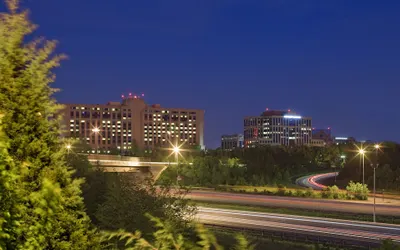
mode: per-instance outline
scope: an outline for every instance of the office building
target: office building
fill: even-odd
[[[316,147],[324,147],[328,144],[322,139],[316,139],[312,138],[310,143],[309,146]]]
[[[334,138],[334,142],[336,145],[343,144],[352,144],[356,143],[356,141],[354,137],[336,137]]]
[[[234,134],[232,135],[222,135],[221,138],[221,149],[226,150],[232,150],[238,148],[243,148],[244,144],[244,138],[243,134]]]
[[[312,135],[312,121],[311,117],[304,117],[290,111],[267,110],[259,116],[250,116],[244,118],[244,139],[246,147],[253,147],[257,145],[284,145],[288,146],[295,145],[311,145]]]
[[[312,133],[312,139],[316,141],[312,144],[323,144],[319,142],[322,141],[324,142],[324,145],[329,145],[333,143],[333,140],[331,132],[332,132],[330,127],[326,129],[317,129],[313,128]]]
[[[122,102],[111,102],[102,105],[98,104],[66,104],[63,115],[64,123],[67,127],[64,135],[85,140],[91,147],[102,152],[115,148],[122,150],[129,150],[135,145],[141,149],[170,146],[170,142],[177,145],[183,144],[186,146],[204,148],[203,134],[204,128],[204,110],[177,108],[166,108],[159,105],[160,104],[150,105],[146,104],[142,96],[135,96],[130,94],[126,97],[122,96]]]

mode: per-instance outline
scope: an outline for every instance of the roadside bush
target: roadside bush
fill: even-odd
[[[367,184],[355,183],[352,181],[350,181],[350,182],[346,188],[347,192],[347,197],[348,199],[367,200],[368,198],[369,190],[367,186]]]
[[[338,187],[335,185],[333,186],[332,186],[324,188],[322,192],[321,193],[322,198],[333,199],[338,199],[340,195],[340,191]]]
[[[295,191],[294,195],[297,197],[306,197],[306,191],[299,189]]]
[[[279,184],[277,185],[278,189],[286,188],[283,184]]]
[[[283,187],[279,187],[276,193],[278,196],[285,196],[287,192],[286,187],[282,186]]]
[[[215,189],[213,190],[217,191],[221,191],[226,192],[230,190],[225,186],[217,186],[213,188]]]
[[[264,189],[263,192],[264,195],[275,195],[275,193],[269,190]]]
[[[312,188],[308,188],[306,192],[305,193],[305,197],[308,197],[313,198],[317,196],[315,192]]]
[[[290,197],[295,196],[295,194],[296,193],[292,192],[292,190],[285,190],[284,196],[285,194],[285,196],[289,196]]]

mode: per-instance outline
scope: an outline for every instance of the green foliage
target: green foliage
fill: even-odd
[[[209,231],[201,224],[195,224],[197,242],[195,242],[191,239],[182,235],[184,234],[175,233],[172,226],[168,223],[147,214],[150,219],[158,230],[153,233],[153,240],[147,240],[138,230],[134,233],[128,233],[122,230],[114,233],[105,233],[104,236],[107,240],[117,239],[123,242],[125,250],[173,250],[171,249],[180,250],[201,250],[208,249],[223,250],[223,247],[218,243],[214,234]],[[237,250],[251,250],[255,247],[251,246],[243,235],[238,235],[236,238],[238,243],[234,249]]]
[[[14,188],[18,183],[18,172],[11,158],[8,153],[7,149],[9,140],[3,133],[1,119],[2,121],[2,115],[0,115],[0,191],[1,189],[0,196],[0,249],[8,249],[12,246],[9,242],[15,241],[18,236],[16,231],[16,225],[20,224],[18,213],[20,213],[20,208],[17,203],[18,201],[14,198],[19,195],[18,190]]]
[[[4,134],[1,138],[0,147],[1,194],[0,207],[1,220],[0,237],[0,247],[7,249],[96,249],[100,247],[96,234],[91,227],[90,221],[85,213],[80,187],[82,181],[71,178],[72,174],[71,170],[67,168],[64,161],[65,153],[64,147],[59,138],[59,120],[55,117],[60,108],[52,97],[55,90],[49,86],[55,78],[52,71],[65,56],[53,55],[57,42],[38,39],[25,43],[36,27],[28,19],[27,11],[20,11],[18,0],[5,0],[10,13],[0,13],[0,113],[3,114],[2,123]]]
[[[183,176],[183,180],[180,184],[185,185],[214,187],[218,185],[250,185],[259,186],[280,184],[285,185],[292,183],[292,177],[298,175],[303,175],[308,172],[319,171],[322,169],[328,169],[339,157],[340,150],[335,146],[325,148],[301,147],[265,147],[240,149],[228,152],[219,150],[213,151],[207,151],[206,155],[197,156],[193,157],[192,164],[181,163],[180,166],[172,166],[162,173],[159,184],[171,183],[175,183],[177,175]]]
[[[325,188],[321,193],[322,198],[335,199],[344,198],[346,197],[341,194],[343,194],[335,184],[334,186],[330,186]]]
[[[336,186],[328,187],[321,191],[315,190],[311,188],[303,189],[305,188],[286,188],[283,184],[278,184],[278,187],[265,187],[243,186],[219,186],[215,188],[215,190],[229,192],[248,193],[264,195],[281,196],[295,197],[312,198],[338,199],[352,199],[365,200],[364,196],[360,195],[356,195],[350,196],[350,193],[340,189]]]
[[[382,242],[381,248],[380,246],[379,250],[400,250],[400,246],[395,244],[392,240],[388,239],[384,240]]]
[[[351,181],[346,188],[348,197],[350,199],[367,200],[368,198],[369,190],[367,186],[367,184],[357,183],[355,183]]]
[[[400,143],[385,142],[381,144],[381,148],[377,156],[375,153],[374,145],[363,144],[363,146],[367,152],[367,156],[365,159],[365,166],[364,170],[366,183],[371,187],[373,184],[373,168],[369,165],[379,163],[379,167],[376,170],[376,188],[379,193],[382,189],[387,190],[400,191]],[[360,157],[357,153],[357,149],[356,145],[351,145],[346,148],[346,159],[352,159],[347,161],[338,177],[338,181],[344,185],[350,181],[361,182],[362,180],[362,165],[360,162]]]
[[[255,246],[254,245],[250,245],[248,241],[244,235],[242,234],[238,234],[235,236],[237,243],[237,244],[234,248],[234,250],[254,250],[255,248]]]
[[[173,195],[169,188],[162,187],[158,188],[152,184],[150,180],[141,181],[136,177],[129,174],[116,174],[106,173],[106,182],[107,188],[105,193],[103,202],[99,204],[94,215],[98,226],[104,230],[114,230],[123,229],[127,231],[132,231],[139,230],[146,234],[153,232],[154,229],[145,214],[150,213],[157,217],[167,221],[174,226],[177,231],[182,231],[186,229],[188,223],[193,217],[196,210],[195,207],[189,205],[189,200],[182,198],[187,191],[181,191],[177,192]]]

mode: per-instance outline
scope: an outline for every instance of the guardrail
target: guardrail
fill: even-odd
[[[302,233],[291,232],[277,231],[271,227],[271,230],[263,229],[254,229],[243,227],[235,227],[216,225],[205,223],[206,227],[215,229],[221,231],[242,232],[253,236],[259,238],[263,239],[267,238],[273,241],[275,240],[296,242],[310,244],[321,244],[325,246],[341,247],[345,247],[347,249],[374,249],[380,246],[381,244],[377,242],[375,243],[367,241],[359,240],[355,240],[350,237],[347,239],[339,239],[334,237],[319,235],[309,235]]]
[[[94,159],[96,158],[92,159],[89,159],[89,162],[102,166],[119,166],[138,167],[142,167],[161,166],[176,165],[179,163],[173,162],[148,162],[150,161],[142,162],[136,161],[114,160]]]

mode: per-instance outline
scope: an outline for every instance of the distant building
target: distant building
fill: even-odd
[[[356,141],[354,137],[334,137],[334,142],[336,145],[343,144],[351,144],[356,143]]]
[[[64,123],[66,127],[65,136],[79,138],[86,141],[92,148],[101,151],[106,151],[113,148],[117,148],[123,150],[130,150],[134,145],[143,149],[148,148],[168,146],[170,145],[169,141],[175,144],[181,145],[181,144],[204,147],[203,133],[204,129],[204,110],[179,108],[168,108],[162,107],[158,104],[153,105],[149,105],[139,96],[132,96],[131,94],[127,97],[123,97],[122,102],[110,102],[106,104],[66,104],[63,115]]]
[[[244,145],[244,138],[243,134],[234,134],[232,135],[222,135],[221,138],[221,149],[226,150],[232,150],[238,148],[242,148]]]
[[[325,140],[321,139],[312,139],[311,142],[310,146],[315,147],[325,147],[327,144]]]
[[[290,111],[268,110],[257,116],[244,117],[244,139],[246,147],[253,147],[257,145],[284,145],[288,146],[295,145],[311,145],[312,133],[312,117],[304,117]]]
[[[312,139],[315,140],[321,140],[326,144],[324,145],[328,145],[332,143],[333,143],[333,139],[331,134],[331,130],[330,128],[324,129],[317,129],[313,128],[312,133]]]

